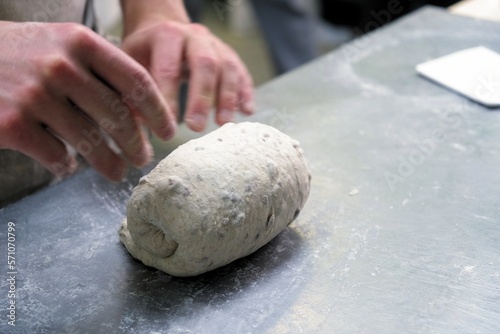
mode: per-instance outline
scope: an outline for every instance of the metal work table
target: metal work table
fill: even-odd
[[[132,171],[125,182],[114,185],[89,169],[0,210],[1,271],[1,333],[161,333],[446,333],[500,333],[500,112],[473,103],[416,75],[416,63],[480,44],[500,52],[500,24],[455,16],[429,6],[258,89],[260,113],[248,119],[277,127],[301,142],[314,178],[309,201],[296,222],[261,250],[216,271],[192,278],[175,278],[136,262],[120,243],[117,232],[129,196],[142,172]],[[7,325],[6,234],[8,221],[16,224],[16,328]],[[183,130],[166,151],[194,135]]]

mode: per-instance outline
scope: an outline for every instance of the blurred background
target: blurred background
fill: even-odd
[[[218,36],[237,51],[249,69],[257,86],[271,79],[336,48],[340,45],[354,38],[376,29],[427,4],[443,7],[448,7],[454,12],[481,18],[500,20],[500,0],[319,0],[185,0],[184,2],[192,19],[207,26]],[[121,16],[118,0],[94,1],[103,35],[119,37],[121,33]]]

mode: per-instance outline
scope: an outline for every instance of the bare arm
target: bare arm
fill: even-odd
[[[177,101],[179,85],[187,68],[190,86],[186,114],[186,122],[194,131],[201,131],[205,127],[211,108],[216,107],[216,120],[218,124],[223,124],[232,120],[234,112],[239,111],[248,114],[254,113],[252,79],[242,61],[234,51],[202,25],[190,23],[182,2],[178,0],[150,0],[146,1],[122,0],[125,28],[122,48],[150,72],[174,113],[178,113]]]
[[[121,0],[122,9],[124,20],[124,36],[128,35],[137,29],[143,22],[150,21],[163,21],[161,20],[173,21],[181,23],[191,23],[183,4],[183,0],[148,0],[144,1],[130,0]]]

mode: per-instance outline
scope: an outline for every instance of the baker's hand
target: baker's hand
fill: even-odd
[[[131,31],[125,33],[122,45],[123,50],[148,69],[172,109],[178,116],[178,102],[179,84],[186,75],[189,80],[189,89],[187,105],[185,115],[185,121],[192,130],[199,131],[204,129],[212,107],[216,107],[216,122],[221,125],[232,120],[234,112],[238,110],[247,115],[254,113],[253,96],[253,85],[251,77],[236,52],[216,37],[206,28],[199,24],[175,22],[156,18],[141,23]]]
[[[74,171],[77,161],[68,151],[64,142],[72,146],[97,170],[112,180],[120,180],[125,172],[126,160],[137,166],[145,165],[152,158],[152,150],[147,138],[140,129],[143,122],[160,137],[168,140],[175,132],[175,119],[153,79],[145,69],[126,54],[83,26],[71,23],[22,23],[0,22],[0,147],[18,150],[37,160],[52,172],[61,176]],[[116,154],[101,133],[107,133],[121,149],[122,155]]]

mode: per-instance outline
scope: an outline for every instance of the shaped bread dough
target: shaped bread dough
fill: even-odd
[[[297,218],[309,195],[311,178],[299,143],[272,127],[258,123],[245,122],[238,124],[230,123],[198,139],[192,140],[179,147],[164,159],[146,176],[141,178],[139,184],[135,187],[127,205],[127,218],[123,221],[119,233],[121,241],[134,258],[174,276],[194,276],[222,266],[254,252],[272,239]]]

